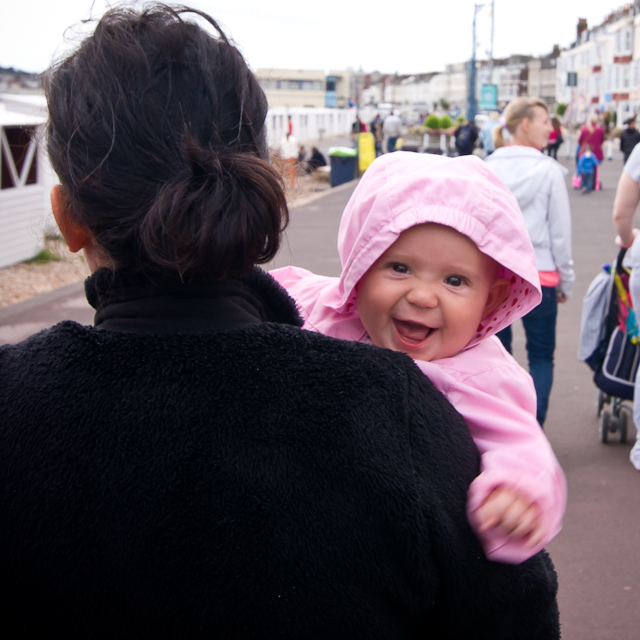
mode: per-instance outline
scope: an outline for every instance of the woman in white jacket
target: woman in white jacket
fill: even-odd
[[[549,134],[552,128],[546,103],[538,98],[522,97],[510,102],[503,114],[503,126],[494,129],[495,151],[485,161],[503,181],[515,196],[522,211],[535,252],[543,295],[540,305],[523,317],[529,366],[537,394],[537,419],[542,427],[545,421],[553,378],[553,362],[556,334],[557,302],[564,302],[569,298],[575,278],[571,249],[571,221],[569,201],[565,178],[566,171],[557,161],[540,151],[547,146]],[[497,334],[507,350],[511,352],[511,327]],[[508,131],[508,146],[505,140],[504,129]]]

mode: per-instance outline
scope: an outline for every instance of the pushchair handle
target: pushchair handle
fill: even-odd
[[[622,264],[625,256],[628,250],[628,248],[624,247],[620,247],[619,252],[616,259],[616,270],[619,274],[623,273],[623,269]]]

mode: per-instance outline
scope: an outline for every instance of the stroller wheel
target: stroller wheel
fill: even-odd
[[[620,436],[620,443],[625,444],[627,443],[627,436],[629,423],[631,419],[629,410],[625,406],[620,412],[619,422]]]
[[[606,444],[608,441],[608,437],[611,420],[611,413],[608,409],[604,409],[600,415],[599,430],[600,441]]]
[[[596,406],[597,416],[600,416],[603,408],[610,400],[609,396],[601,390],[598,390],[596,400]]]

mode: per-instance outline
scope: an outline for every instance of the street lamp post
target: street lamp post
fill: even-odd
[[[467,120],[472,122],[477,114],[478,108],[476,94],[476,50],[477,46],[476,37],[476,21],[477,15],[481,8],[487,6],[491,6],[491,18],[492,20],[491,35],[490,74],[492,74],[493,66],[493,59],[494,13],[494,0],[489,4],[474,4],[473,29],[473,36],[472,53],[469,72],[469,90],[468,99]]]

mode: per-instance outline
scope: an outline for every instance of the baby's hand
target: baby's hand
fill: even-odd
[[[540,544],[543,538],[542,519],[538,506],[530,501],[527,497],[511,488],[500,486],[493,490],[480,507],[473,514],[480,533],[484,533],[493,528],[498,529],[504,535],[512,539],[526,539],[527,546],[532,548]]]

